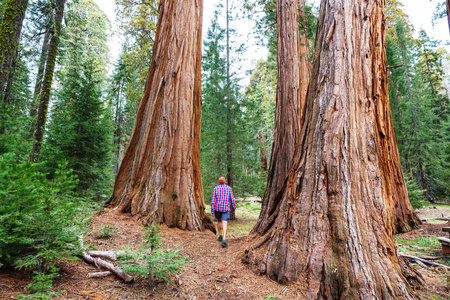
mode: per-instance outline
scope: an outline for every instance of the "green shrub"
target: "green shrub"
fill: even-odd
[[[50,300],[52,295],[58,295],[66,291],[52,292],[53,287],[52,283],[53,279],[54,279],[60,276],[58,273],[58,268],[53,268],[48,274],[42,273],[35,271],[32,283],[27,286],[27,287],[31,294],[27,295],[19,295],[19,299],[37,299]]]
[[[104,238],[108,238],[112,236],[113,236],[114,233],[118,231],[115,225],[105,224],[103,225],[101,225],[94,235],[95,235],[95,237],[99,239]]]
[[[405,176],[405,182],[407,187],[408,195],[411,205],[416,209],[423,207],[424,207],[427,202],[424,197],[423,192],[424,194],[424,190],[420,189],[416,181],[413,179],[407,176]]]
[[[37,268],[41,270],[54,265],[61,261],[71,257],[67,244],[77,244],[84,219],[76,217],[87,210],[81,205],[80,199],[74,197],[72,191],[77,183],[75,177],[71,175],[71,171],[64,168],[64,164],[60,166],[53,180],[47,180],[44,174],[40,173],[36,164],[28,163],[16,163],[11,155],[7,154],[0,156],[0,253],[3,261],[19,269],[32,269]]]
[[[39,172],[40,164],[18,161],[15,155],[8,153],[0,156],[0,263],[6,264],[15,268],[35,271],[35,278],[29,289],[40,294],[51,289],[51,281],[57,274],[58,270],[57,265],[62,262],[75,259],[71,249],[79,247],[78,238],[87,225],[86,213],[91,212],[93,208],[81,199],[74,196],[73,190],[77,183],[76,178],[71,174],[71,170],[66,169],[64,164],[60,164],[55,176],[52,180],[47,179],[45,175]]]
[[[179,268],[188,262],[188,259],[183,257],[179,254],[180,250],[170,251],[163,251],[164,249],[160,232],[160,228],[152,223],[149,227],[144,227],[146,234],[144,237],[145,241],[142,246],[138,251],[126,250],[126,255],[121,257],[121,265],[124,269],[124,273],[135,274],[148,278],[149,285],[151,285],[151,280],[153,276],[160,280],[163,279],[169,282],[172,282],[167,278],[168,273],[178,273],[184,271]]]

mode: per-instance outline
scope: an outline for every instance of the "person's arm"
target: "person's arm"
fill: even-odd
[[[213,216],[214,212],[215,201],[216,195],[216,190],[214,187],[211,203],[211,213]]]
[[[232,202],[233,210],[234,212],[236,209],[236,207],[235,200],[231,187],[230,190],[230,197]]]

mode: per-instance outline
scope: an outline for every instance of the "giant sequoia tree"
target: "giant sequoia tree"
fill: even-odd
[[[256,236],[254,244],[245,252],[244,262],[255,263],[259,271],[280,282],[298,281],[305,299],[386,299],[391,298],[414,299],[412,291],[402,274],[397,255],[393,232],[391,174],[390,170],[391,144],[393,131],[388,96],[384,33],[384,0],[323,0],[321,5],[312,74],[305,105],[305,115],[290,171],[274,202],[280,203],[268,212],[270,221],[262,236]]]
[[[276,197],[286,178],[291,165],[296,143],[300,133],[300,125],[305,104],[306,94],[310,76],[311,64],[308,60],[309,52],[307,37],[298,31],[298,8],[304,6],[304,0],[278,0],[277,5],[277,53],[278,71],[275,120],[275,132],[267,185],[262,205],[262,209],[258,221],[253,230],[261,233],[265,231],[271,222],[270,213],[277,205]]]
[[[200,170],[200,151],[201,71],[201,33],[203,2],[199,0],[180,1],[182,0],[161,0],[159,8],[160,16],[158,22],[153,54],[144,94],[139,107],[133,134],[122,161],[116,180],[113,194],[108,203],[120,207],[122,212],[130,212],[148,221],[154,221],[166,224],[170,227],[192,230],[201,230],[206,227],[215,230],[211,221],[205,212]]]

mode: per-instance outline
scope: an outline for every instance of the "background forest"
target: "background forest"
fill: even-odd
[[[77,238],[84,229],[85,216],[99,207],[111,196],[113,182],[132,132],[138,106],[141,99],[151,58],[158,14],[158,0],[115,0],[117,20],[122,41],[119,58],[111,62],[108,41],[114,34],[109,19],[93,0],[0,0],[0,53],[1,57],[0,90],[0,262],[14,267],[41,270],[54,268],[67,251],[66,243],[77,243]],[[264,196],[274,133],[274,117],[277,77],[275,12],[277,3],[273,0],[246,0],[217,5],[211,22],[203,39],[201,162],[204,197],[208,201],[219,177],[224,175],[238,197]],[[387,33],[386,38],[389,75],[389,95],[399,151],[411,203],[416,209],[428,202],[450,202],[450,151],[449,88],[450,58],[441,41],[430,38],[424,30],[416,32],[398,0],[386,0]],[[252,21],[255,41],[268,53],[267,58],[252,62],[251,71],[247,71],[250,62],[241,59],[247,48],[239,29],[243,19]],[[305,17],[300,18],[299,30],[307,35],[313,50],[318,8],[309,2],[305,9]],[[435,20],[447,17],[443,0],[436,9]]]

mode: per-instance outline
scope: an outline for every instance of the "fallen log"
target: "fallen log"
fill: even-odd
[[[99,258],[95,258],[87,253],[88,252],[83,252],[82,256],[84,260],[98,267],[100,266],[110,271],[115,274],[126,282],[129,282],[133,280],[133,277],[125,273],[120,269],[113,265],[113,264]]]
[[[118,259],[120,257],[126,254],[125,253],[124,251],[113,252],[115,251],[86,251],[87,254],[93,257],[99,257],[108,259],[114,261]]]
[[[413,260],[419,262],[419,261],[425,264],[436,267],[440,267],[448,269],[450,269],[450,266],[449,266],[442,264],[434,262],[427,260],[414,256],[404,254],[400,254],[400,256],[404,257],[410,260]]]
[[[106,271],[102,272],[98,272],[90,273],[88,275],[89,278],[97,278],[104,277],[108,276],[112,274],[110,271]]]

